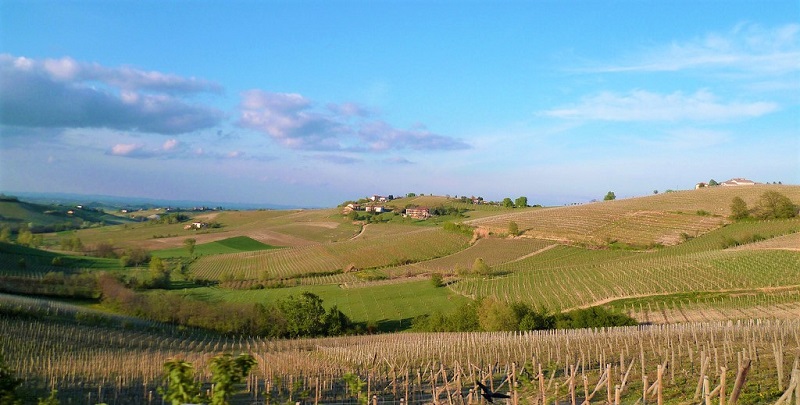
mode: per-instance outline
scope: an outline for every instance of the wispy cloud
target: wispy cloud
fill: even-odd
[[[470,146],[455,138],[433,133],[421,126],[410,129],[398,129],[383,121],[375,118],[364,108],[354,104],[328,105],[326,110],[317,109],[312,101],[299,94],[283,93],[273,93],[260,90],[249,90],[242,94],[239,125],[265,133],[280,144],[291,149],[326,151],[377,152],[392,150],[447,150],[466,149]]]
[[[585,97],[579,103],[544,111],[543,115],[559,118],[581,120],[595,120],[628,122],[639,121],[727,121],[761,116],[778,110],[778,104],[770,102],[721,102],[709,91],[701,90],[691,94],[676,92],[669,94],[662,94],[641,90],[636,90],[624,94],[605,92]]]
[[[597,72],[643,72],[676,71],[692,69],[721,69],[731,72],[758,74],[778,74],[800,71],[800,24],[789,24],[772,28],[765,28],[755,24],[742,23],[723,33],[709,33],[702,37],[687,41],[677,42],[640,53],[625,62],[591,67],[585,70]]]
[[[210,107],[188,103],[178,96],[184,94],[202,92],[219,92],[221,87],[212,83],[192,78],[187,79],[172,75],[137,70],[129,67],[119,68],[109,68],[94,64],[81,63],[70,58],[37,60],[3,54],[0,57],[0,124],[12,126],[54,128],[103,128],[164,134],[180,134],[214,126],[224,117],[222,112]]]
[[[364,160],[357,158],[348,156],[338,155],[315,155],[311,157],[316,160],[323,161],[331,163],[343,165],[347,165],[359,163]]]

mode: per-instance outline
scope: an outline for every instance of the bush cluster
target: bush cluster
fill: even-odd
[[[454,313],[447,315],[440,313],[436,313],[432,315],[423,315],[414,319],[412,329],[416,331],[427,332],[501,331],[521,331],[588,328],[637,325],[636,320],[624,314],[613,312],[602,307],[595,307],[575,310],[564,313],[552,313],[544,307],[536,308],[530,305],[518,302],[509,304],[490,298],[486,298],[461,305]]]

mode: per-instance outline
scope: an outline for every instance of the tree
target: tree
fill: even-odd
[[[439,273],[433,272],[435,273],[431,273],[430,277],[432,285],[436,288],[443,287],[444,285],[443,278],[441,274]]]
[[[731,212],[730,218],[733,220],[740,220],[745,219],[749,217],[749,210],[745,201],[741,198],[737,196],[733,198],[730,206]]]
[[[157,288],[169,288],[170,284],[170,272],[166,268],[161,258],[157,257],[153,257],[150,261],[149,267],[150,279],[150,283],[152,287]]]
[[[508,208],[513,208],[514,206],[514,204],[512,200],[508,197],[507,197],[502,200],[502,206]]]
[[[708,182],[708,186],[710,187],[714,186],[718,186],[719,184],[718,182],[713,179],[712,179]]]
[[[193,256],[194,250],[195,252],[196,239],[192,238],[188,238],[184,240],[184,245],[186,248],[189,255],[189,256]]]
[[[478,318],[481,329],[485,331],[511,331],[518,329],[518,321],[511,306],[505,303],[490,297],[482,300],[478,309]]]
[[[605,201],[615,200],[616,198],[616,196],[614,192],[612,191],[610,191],[605,195],[604,200]]]
[[[472,273],[480,275],[491,275],[492,271],[490,267],[486,264],[482,258],[476,258],[473,264],[472,269]]]
[[[291,296],[279,302],[279,307],[286,316],[287,326],[287,331],[290,337],[306,337],[319,336],[324,334],[326,330],[326,326],[324,320],[326,314],[320,297],[312,293],[306,291],[301,294],[299,298]]]
[[[654,191],[653,189],[653,194],[658,194],[658,190],[656,188]]]
[[[192,364],[183,360],[176,359],[164,362],[164,378],[167,382],[167,388],[159,387],[158,392],[168,401],[173,405],[179,405],[189,403],[196,403],[201,401],[200,395],[201,387],[199,382],[195,382]]]
[[[523,196],[519,196],[515,201],[514,205],[518,208],[524,208],[528,207],[528,202],[527,197]]]
[[[785,219],[792,218],[797,216],[797,208],[787,196],[775,191],[767,191],[761,195],[756,211],[756,215],[762,219]]]
[[[242,383],[249,374],[251,369],[256,365],[256,360],[250,354],[241,354],[234,358],[228,353],[224,353],[211,359],[210,364],[210,368],[212,373],[213,391],[211,399],[212,405],[229,405],[228,399],[233,392],[234,385]]]
[[[520,234],[519,229],[517,223],[514,221],[510,221],[508,227],[508,233],[513,236],[516,236]]]

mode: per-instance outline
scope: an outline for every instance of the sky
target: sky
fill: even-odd
[[[744,177],[759,182],[800,183],[800,3],[796,1],[451,1],[447,0],[209,1],[0,1],[0,191],[71,193],[164,199],[324,207],[367,196],[407,193],[482,197],[488,201],[526,196],[530,204],[557,205],[601,199],[609,190],[624,198],[693,187],[696,182]]]

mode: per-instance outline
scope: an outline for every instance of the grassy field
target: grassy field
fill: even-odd
[[[189,254],[189,250],[185,247],[153,251],[151,255],[163,258],[181,258],[195,256],[213,255],[255,251],[276,249],[281,247],[268,245],[255,240],[246,236],[237,236],[212,242],[196,245],[192,255]]]

